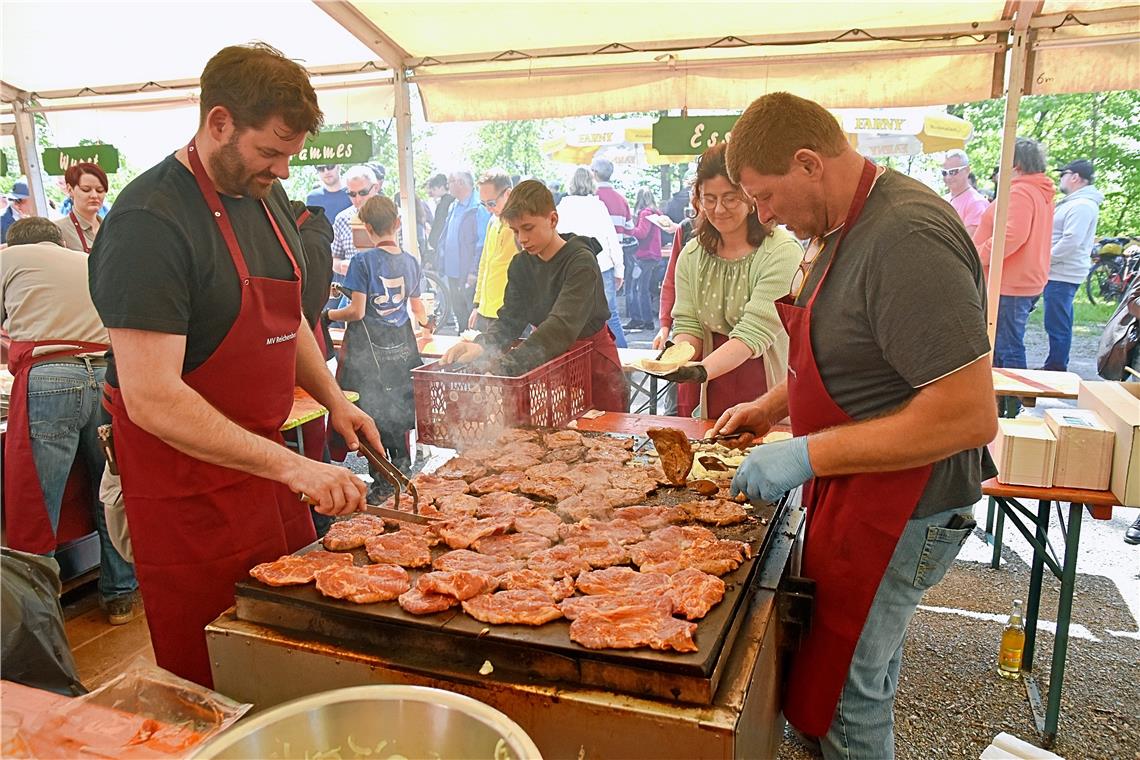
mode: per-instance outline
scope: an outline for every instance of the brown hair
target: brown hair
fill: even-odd
[[[748,167],[762,175],[782,175],[787,173],[795,153],[801,149],[808,149],[828,158],[838,156],[850,146],[834,115],[815,102],[784,92],[766,94],[753,102],[733,126],[727,154],[726,164],[730,178],[738,178],[742,169]]]
[[[232,115],[236,129],[260,128],[273,116],[279,116],[293,133],[317,133],[323,122],[323,116],[306,70],[272,47],[262,42],[248,45],[230,46],[222,49],[210,59],[200,77],[200,124],[204,124],[207,115],[216,105],[226,108]]]
[[[500,214],[501,218],[508,221],[515,220],[523,216],[544,216],[554,212],[556,208],[552,194],[545,184],[536,180],[525,180],[517,185],[510,194]]]
[[[702,183],[721,175],[732,183],[744,202],[751,205],[751,201],[737,183],[733,182],[727,172],[725,161],[726,143],[722,142],[708,149],[700,158],[697,165],[692,196],[694,206],[698,208]],[[693,223],[698,242],[702,249],[711,256],[716,254],[722,241],[720,233],[704,214],[699,214]],[[749,213],[746,220],[747,228],[747,240],[750,245],[758,247],[764,239],[772,234],[772,227],[761,223],[754,211]]]
[[[358,213],[360,220],[370,226],[375,234],[383,234],[392,231],[398,217],[398,211],[393,201],[384,195],[376,195],[369,198],[361,208]]]
[[[502,169],[495,168],[488,170],[481,175],[477,183],[479,186],[491,184],[496,192],[501,192],[512,187],[511,177]]]
[[[86,162],[81,162],[72,165],[66,170],[64,176],[65,182],[68,187],[77,187],[83,175],[91,175],[96,177],[100,182],[104,193],[109,189],[108,179],[106,174],[103,169],[94,163]]]

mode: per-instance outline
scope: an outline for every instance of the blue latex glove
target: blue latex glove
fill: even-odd
[[[750,499],[758,499],[773,503],[791,489],[803,484],[814,476],[808,453],[807,435],[758,446],[742,463],[732,481],[731,494],[745,493]]]

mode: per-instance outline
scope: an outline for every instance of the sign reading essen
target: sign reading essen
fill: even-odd
[[[680,117],[662,117],[652,125],[652,147],[663,155],[698,155],[716,144],[729,141],[732,128],[739,116],[735,115],[722,116]]]

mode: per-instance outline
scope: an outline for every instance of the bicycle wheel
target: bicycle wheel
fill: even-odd
[[[1113,272],[1109,264],[1104,261],[1100,261],[1091,268],[1085,282],[1085,290],[1089,300],[1093,304],[1112,298],[1108,293],[1109,285]]]
[[[442,327],[447,324],[452,314],[447,289],[443,283],[442,278],[433,272],[424,271],[421,286],[421,296],[427,308],[429,318],[435,315],[437,324]]]

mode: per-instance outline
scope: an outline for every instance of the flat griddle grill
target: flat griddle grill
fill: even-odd
[[[415,616],[405,612],[396,602],[359,605],[324,597],[312,585],[274,588],[250,579],[236,585],[237,618],[313,636],[334,647],[339,642],[365,645],[412,668],[434,672],[469,673],[474,679],[485,662],[491,662],[496,677],[527,682],[559,682],[641,695],[706,704],[711,701],[748,602],[755,578],[774,536],[769,526],[777,522],[785,507],[784,502],[774,505],[757,505],[751,512],[753,518],[743,525],[709,528],[719,537],[744,541],[752,547],[753,556],[725,577],[726,595],[700,622],[695,637],[700,650],[689,654],[646,649],[624,650],[589,650],[569,640],[569,620],[555,621],[542,626],[488,625],[467,616],[459,606],[435,615]],[[662,487],[645,504],[671,506],[697,497],[690,490]],[[369,562],[362,548],[354,552],[358,565]],[[413,583],[427,569],[409,571]],[[445,547],[435,547],[432,558],[449,550]],[[318,542],[301,551],[320,548]]]

